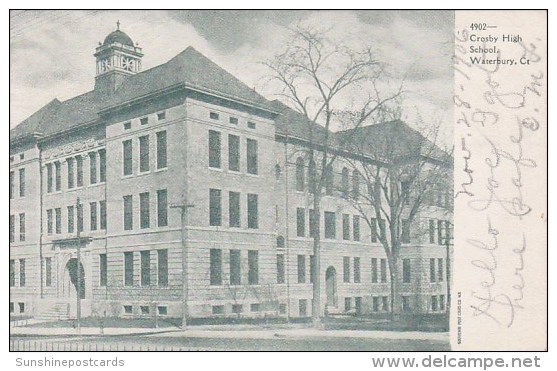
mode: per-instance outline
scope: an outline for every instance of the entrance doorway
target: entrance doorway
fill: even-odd
[[[76,258],[71,258],[67,263],[65,268],[64,277],[64,291],[65,297],[71,297],[76,298],[78,294],[78,263]],[[79,297],[84,300],[85,297],[85,272],[82,264],[79,263],[80,274]]]
[[[337,276],[335,268],[331,266],[326,269],[326,287],[327,307],[337,307],[338,302],[337,299]]]

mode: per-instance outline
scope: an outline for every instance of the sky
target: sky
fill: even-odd
[[[404,78],[405,91],[402,118],[412,125],[420,119],[427,121],[441,120],[447,128],[452,127],[452,102],[453,74],[451,58],[453,51],[454,13],[439,11],[231,11],[92,11],[81,10],[77,11],[10,11],[10,128],[15,126],[54,98],[62,101],[91,90],[94,85],[95,65],[94,50],[107,34],[116,29],[116,21],[120,20],[120,29],[128,34],[143,50],[143,70],[151,68],[167,61],[190,45],[269,99],[278,98],[268,84],[269,70],[262,63],[284,50],[290,30],[298,24],[324,26],[341,43],[355,47],[371,46],[380,60],[388,65],[394,79]]]

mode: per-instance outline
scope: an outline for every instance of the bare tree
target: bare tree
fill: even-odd
[[[443,213],[446,217],[452,205],[452,150],[444,150],[440,148],[439,133],[440,123],[435,123],[425,127],[419,132],[411,128],[396,117],[392,120],[367,127],[350,129],[337,133],[340,143],[354,155],[346,159],[364,182],[365,192],[353,191],[344,193],[345,197],[360,214],[383,247],[387,258],[390,276],[392,320],[400,307],[398,300],[399,286],[402,280],[399,270],[399,262],[401,246],[410,242],[410,226],[415,225],[418,232],[414,236],[420,236],[424,231],[420,214],[433,204],[444,207]],[[437,195],[441,195],[443,202],[437,201]],[[450,232],[447,225],[447,237]]]
[[[313,198],[313,208],[315,215],[320,216],[321,196],[327,176],[338,154],[336,142],[331,130],[337,113],[348,111],[355,112],[352,123],[355,128],[367,122],[388,103],[398,98],[402,92],[402,84],[393,92],[383,95],[379,87],[385,77],[383,64],[376,60],[370,47],[356,50],[332,41],[326,33],[300,26],[292,31],[292,36],[284,51],[264,64],[271,70],[271,80],[278,83],[280,91],[279,95],[291,107],[301,114],[308,121],[308,144],[305,149],[309,166],[308,185]],[[314,263],[312,267],[313,281],[312,318],[315,327],[321,327],[320,278],[320,257],[321,235],[319,228],[319,217],[310,219],[310,228],[313,232],[313,247]]]

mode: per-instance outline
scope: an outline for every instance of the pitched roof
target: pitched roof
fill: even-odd
[[[232,75],[204,56],[192,47],[189,47],[173,58],[163,64],[128,77],[124,81],[112,95],[108,96],[94,90],[62,102],[55,99],[25,120],[10,131],[11,140],[38,132],[46,136],[64,131],[99,119],[98,113],[104,109],[120,105],[134,99],[180,84],[190,88],[199,90],[252,105],[269,110],[273,110],[266,99]]]
[[[402,158],[420,155],[443,161],[448,161],[452,162],[449,155],[419,132],[400,120],[394,120],[337,132],[335,134],[340,145],[354,152],[371,156],[376,159],[390,162]]]
[[[324,142],[327,131],[324,127],[311,121],[304,115],[296,111],[278,100],[271,101],[273,107],[279,114],[275,121],[276,125],[275,124],[276,133],[282,135],[310,141]],[[330,135],[329,140],[333,139],[332,135]]]
[[[199,52],[190,46],[167,62],[163,64],[131,76],[124,81],[117,90],[107,106],[115,106],[156,91],[165,89],[181,83],[188,87],[217,94],[225,97],[250,103],[260,107],[269,109],[267,100],[262,96]]]

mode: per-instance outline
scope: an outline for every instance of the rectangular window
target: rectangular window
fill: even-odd
[[[221,168],[221,136],[220,132],[212,131],[214,130],[209,130],[209,167],[214,168]]]
[[[61,163],[58,161],[57,160],[54,164],[55,168],[55,189],[56,191],[60,191],[61,189]],[[20,191],[21,189],[21,182],[20,184]],[[20,197],[21,195],[21,190],[20,192]],[[21,176],[21,171],[20,174]]]
[[[149,146],[150,148],[149,141],[149,136],[143,136],[139,137],[139,147],[140,152],[139,156],[140,160],[140,172],[146,172],[150,170],[150,162],[149,153],[150,151]]]
[[[386,283],[387,281],[387,260],[385,259],[381,259],[380,261],[381,267],[380,265],[381,271],[381,283]]]
[[[441,311],[445,311],[446,310],[445,295],[439,295],[439,308]]]
[[[132,140],[126,140],[124,141],[123,142],[123,175],[131,175],[133,172],[133,147]]]
[[[67,164],[67,173],[68,171],[67,178],[67,185],[68,189],[73,189],[75,185],[74,180],[75,182],[74,165],[74,158],[69,158],[66,160]]]
[[[74,223],[75,219],[74,210],[74,206],[68,206],[67,209],[67,232],[69,233],[73,233],[74,231]]]
[[[241,304],[233,304],[232,307],[232,313],[237,314],[238,314],[242,313],[243,309],[243,305]]]
[[[371,218],[371,225],[370,229],[371,237],[371,242],[375,242],[374,243],[378,241],[377,224],[377,219],[375,218]]]
[[[132,230],[133,228],[133,196],[131,195],[127,195],[123,197],[124,208],[123,213],[124,211],[124,230]]]
[[[61,234],[61,221],[62,217],[61,212],[61,208],[56,208],[55,211],[55,230],[56,234]]]
[[[83,232],[84,228],[84,223],[83,206],[82,204],[78,204],[76,208],[77,214],[77,228],[79,232]]]
[[[140,193],[140,228],[144,229],[145,228],[149,228],[150,226],[150,199],[148,191],[143,193]]]
[[[433,311],[437,311],[438,309],[438,300],[437,296],[431,296],[431,310]]]
[[[410,243],[410,224],[408,220],[402,220],[402,233],[401,240],[402,238],[402,243]]]
[[[209,226],[222,226],[222,219],[221,196],[221,190],[215,189],[209,189]]]
[[[249,250],[248,253],[248,284],[253,285],[255,285],[259,283],[259,276],[258,251],[254,250]]]
[[[168,226],[168,202],[167,189],[157,190],[157,223],[158,227]]]
[[[438,281],[440,282],[444,281],[444,263],[442,258],[439,258],[437,259],[438,263]]]
[[[285,282],[285,263],[284,254],[277,254],[277,283],[280,284],[284,284]]]
[[[353,218],[353,240],[356,241],[360,241],[360,218],[358,215],[354,215]]]
[[[410,297],[408,296],[402,296],[402,311],[404,312],[408,312],[411,310],[410,303]]]
[[[131,121],[127,122],[126,121],[123,125],[124,130],[130,130],[131,128]]]
[[[26,272],[25,259],[19,259],[19,286],[21,287],[25,287],[26,283]]]
[[[228,152],[229,170],[234,171],[240,171],[240,140],[239,136],[228,134]]]
[[[19,168],[19,195],[20,197],[24,197],[25,195],[26,186],[25,177],[25,168],[21,168],[20,170]]]
[[[354,304],[355,311],[357,315],[361,315],[362,311],[362,297],[355,297],[355,306]]]
[[[343,236],[343,240],[349,240],[350,238],[350,218],[348,214],[343,214],[342,217]]]
[[[256,194],[249,194],[247,195],[248,207],[248,228],[253,229],[257,229],[258,227],[258,195]]]
[[[304,237],[305,235],[305,209],[303,208],[297,208],[297,236],[300,237]]]
[[[299,316],[302,317],[306,317],[307,315],[307,299],[300,299],[299,302]]]
[[[435,242],[435,220],[431,219],[429,221],[429,242],[430,244],[434,244]]]
[[[319,228],[319,219],[316,213],[313,209],[309,209],[309,237],[313,238],[317,235]]]
[[[82,156],[77,156],[76,159],[77,178],[76,183],[77,187],[82,187],[83,185],[83,160]]]
[[[149,121],[148,117],[142,117],[144,118],[140,118],[140,125],[147,125]]]
[[[157,250],[158,265],[157,276],[159,286],[164,287],[168,286],[168,249],[163,249],[161,250]]]
[[[306,261],[305,255],[297,255],[297,277],[298,283],[305,283],[306,281],[306,266],[305,259]]]
[[[438,243],[439,245],[443,245],[444,244],[443,237],[444,232],[443,234],[444,221],[443,220],[439,220],[437,221]]]
[[[240,250],[230,250],[230,284],[233,285],[240,285],[241,283],[241,254]]]
[[[250,311],[253,312],[259,312],[261,309],[261,304],[257,303],[254,303],[250,305]]]
[[[46,164],[47,176],[47,193],[51,193],[53,190],[53,173],[52,164],[48,163],[50,164]]]
[[[410,259],[404,259],[402,260],[403,264],[403,283],[410,283],[411,281],[411,268]]]
[[[52,209],[48,209],[47,212],[47,234],[49,234],[49,235],[53,233],[53,211]]]
[[[372,299],[372,306],[373,312],[379,312],[380,308],[380,297],[378,297],[374,296]]]
[[[97,182],[97,165],[96,152],[90,152],[89,154],[90,174],[90,184],[96,184]]]
[[[210,285],[222,285],[222,250],[218,249],[210,249]]]
[[[93,231],[97,230],[98,226],[97,217],[97,203],[95,202],[90,202],[90,230]]]
[[[256,123],[252,122],[249,122],[248,120],[247,124],[248,128],[252,129],[256,129]]]
[[[353,266],[354,264],[354,283],[360,283],[361,281],[360,259],[359,257],[354,257]]]
[[[100,149],[102,150],[99,150],[99,174],[100,182],[105,182],[106,180],[106,152],[104,149]]]
[[[157,120],[162,121],[160,120],[165,120],[166,116],[166,112],[165,111],[157,113]]]
[[[350,258],[348,257],[343,257],[343,282],[345,283],[349,283],[350,281]]]
[[[14,171],[10,171],[9,176],[9,198],[12,199],[14,198],[14,189],[15,175]]]
[[[10,243],[15,242],[15,217],[14,215],[10,215],[9,220],[9,241]]]
[[[251,139],[247,139],[247,172],[250,174],[258,174],[258,144],[256,140]]]
[[[436,275],[435,262],[435,258],[430,258],[430,262],[429,266],[430,270],[430,282],[435,282],[436,280]]]
[[[333,212],[327,212],[327,210],[324,214],[325,218],[325,236],[323,237],[330,239],[334,239],[336,236],[336,220],[335,213]]]
[[[211,120],[212,119],[215,120],[219,120],[219,114],[216,112],[210,112],[209,116]]]
[[[229,117],[229,123],[232,124],[237,125],[238,123],[238,118],[234,117]]]
[[[220,315],[224,314],[224,305],[213,305],[212,308],[212,314],[215,315]]]
[[[45,260],[45,284],[47,287],[51,287],[52,285],[52,258],[50,257],[46,257]]]
[[[165,131],[161,131],[156,133],[157,149],[156,147],[157,153],[157,169],[162,169],[167,167],[167,132]]]
[[[141,286],[150,286],[150,281],[151,277],[150,272],[150,251],[148,250],[146,251],[141,251],[140,254],[141,279]]]
[[[106,230],[107,228],[107,214],[106,201],[104,200],[100,201],[99,200],[100,212],[100,229],[102,230]]]
[[[101,287],[107,286],[107,255],[105,254],[100,254],[99,257],[99,282]]]
[[[450,221],[446,220],[445,223],[445,238],[444,243],[445,245],[449,244],[452,238],[451,228],[451,224]]]
[[[382,296],[382,310],[385,312],[389,311],[389,307],[388,298],[387,296]]]
[[[377,283],[378,281],[378,275],[377,258],[372,258],[371,261],[371,279],[372,283]]]
[[[238,228],[241,226],[240,219],[240,193],[231,191],[229,194],[229,226]]]
[[[124,255],[124,285],[127,286],[133,286],[134,284],[134,265],[133,252],[125,252]]]
[[[9,285],[10,287],[14,287],[15,285],[15,260],[10,260],[9,263]]]
[[[19,216],[19,240],[23,242],[24,241],[26,240],[26,224],[25,213],[20,213]]]
[[[123,307],[125,315],[126,314],[132,314],[132,305],[125,305]]]
[[[345,312],[349,312],[351,309],[351,298],[349,297],[345,297]]]

